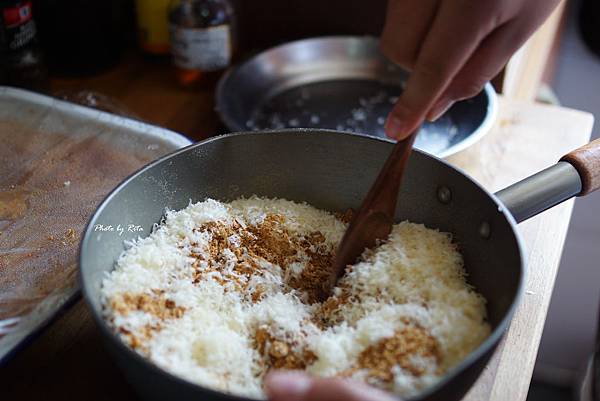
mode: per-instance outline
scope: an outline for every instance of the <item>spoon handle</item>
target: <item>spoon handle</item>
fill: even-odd
[[[397,142],[392,150],[374,183],[348,227],[338,248],[334,262],[331,268],[329,279],[323,283],[322,299],[326,298],[331,292],[337,281],[344,273],[346,266],[355,263],[358,258],[366,249],[374,246],[378,240],[387,238],[392,228],[400,185],[416,136],[417,130],[405,139]]]
[[[413,145],[416,138],[417,130],[406,138],[397,142],[392,150],[374,183],[363,202],[361,206],[360,210],[384,213],[393,221],[400,186]]]

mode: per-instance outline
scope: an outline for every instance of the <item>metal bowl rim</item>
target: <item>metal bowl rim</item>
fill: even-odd
[[[497,118],[498,112],[498,97],[492,85],[489,82],[484,85],[483,92],[487,100],[487,108],[483,119],[477,128],[463,140],[447,148],[438,154],[437,157],[441,158],[445,158],[462,151],[475,144],[491,131],[491,129]]]
[[[225,86],[229,83],[235,73],[256,60],[283,49],[306,43],[338,42],[365,41],[376,41],[375,36],[365,35],[361,36],[343,35],[328,35],[326,36],[321,36],[296,40],[280,44],[263,50],[239,64],[234,65],[227,69],[223,75],[218,81],[215,93],[215,110],[228,129],[234,132],[240,132],[245,131],[245,127],[238,125],[236,121],[231,117],[225,102],[226,96]]]
[[[359,36],[345,35],[330,35],[328,36],[321,36],[296,40],[265,49],[240,64],[230,67],[219,80],[216,87],[215,96],[215,110],[227,128],[232,131],[237,132],[245,131],[246,127],[239,125],[237,121],[232,117],[227,102],[226,87],[236,73],[244,67],[260,58],[289,47],[304,43],[341,42],[376,42],[378,38],[368,35]],[[445,149],[434,156],[441,158],[445,158],[457,153],[471,146],[488,134],[496,120],[498,112],[498,96],[491,83],[487,82],[484,86],[482,91],[487,101],[487,106],[484,117],[477,128],[473,131],[463,140]],[[331,130],[324,128],[317,128],[323,130]]]

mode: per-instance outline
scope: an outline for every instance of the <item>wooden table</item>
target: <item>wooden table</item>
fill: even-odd
[[[177,82],[169,59],[146,58],[134,53],[127,53],[116,67],[100,75],[83,79],[64,79],[56,78],[51,81],[51,92],[70,97],[82,91],[91,91],[105,96],[124,112],[146,122],[165,127],[197,140],[206,138],[224,129],[214,109],[214,84],[193,88],[182,87]]]
[[[3,399],[20,400],[59,399],[116,400],[134,400],[138,399],[104,351],[85,305],[80,301],[51,326],[44,334],[0,371],[0,381]],[[526,397],[573,205],[570,200],[520,225],[528,250],[528,271],[525,295],[506,336],[492,360],[466,398],[470,401],[524,401]],[[567,109],[502,100],[498,120],[491,133],[479,143],[463,152],[450,158],[450,162],[464,169],[491,190],[495,191],[555,162],[565,153],[587,142],[590,136],[593,120],[590,114]],[[55,80],[54,89],[92,89],[114,97],[143,119],[181,131],[198,140],[215,131],[218,121],[212,110],[212,93],[208,90],[193,92],[174,87],[165,65],[146,65],[134,58],[113,71],[92,79],[82,80]]]

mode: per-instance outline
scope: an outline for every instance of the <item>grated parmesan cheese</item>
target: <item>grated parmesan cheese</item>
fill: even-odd
[[[374,250],[366,251],[360,262],[348,268],[331,296],[321,303],[318,296],[323,275],[346,228],[347,215],[340,217],[307,205],[284,200],[254,197],[225,203],[210,199],[192,204],[180,211],[167,211],[165,220],[150,236],[133,241],[118,259],[116,267],[103,281],[102,291],[105,317],[125,342],[160,367],[189,381],[229,393],[263,399],[262,379],[271,368],[304,369],[314,375],[347,377],[362,381],[403,396],[411,396],[434,384],[481,343],[491,333],[486,318],[485,300],[466,283],[463,260],[448,234],[406,221],[395,225],[388,239]]]

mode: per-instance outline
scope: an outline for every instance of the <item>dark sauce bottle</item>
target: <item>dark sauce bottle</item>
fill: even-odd
[[[1,0],[0,5],[0,80],[2,84],[40,91],[47,89],[48,83],[48,75],[42,51],[37,38],[37,28],[33,16],[31,1],[9,0]]]

